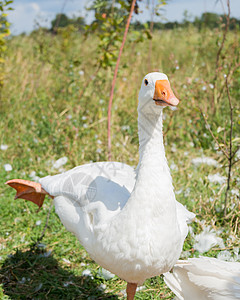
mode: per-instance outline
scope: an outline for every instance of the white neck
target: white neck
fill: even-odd
[[[139,130],[139,144],[140,142],[139,153],[140,157],[137,169],[137,174],[136,183],[132,194],[128,202],[148,203],[150,200],[156,203],[157,206],[165,206],[169,202],[175,201],[175,197],[173,191],[172,181],[164,150],[162,128],[162,110],[159,115],[153,114],[148,114],[139,112],[138,122]]]
[[[162,124],[162,120],[163,112],[161,111],[159,115],[152,113],[142,113],[140,110],[138,116],[139,151],[139,163],[137,167],[137,173],[138,173],[143,163],[150,158],[154,165],[157,163],[166,163],[165,153],[163,141]]]
[[[170,222],[176,226],[176,202],[172,184],[172,180],[165,155],[162,131],[162,111],[159,116],[139,113],[138,122],[139,129],[140,155],[139,163],[137,169],[136,183],[125,207],[122,212],[121,219],[125,213],[130,221],[133,214],[143,222],[148,222],[156,217],[155,223],[166,224]]]

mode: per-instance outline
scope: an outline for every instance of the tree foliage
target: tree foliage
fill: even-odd
[[[51,24],[51,28],[50,30],[54,32],[57,32],[57,29],[60,28],[66,27],[71,25],[72,27],[73,25],[76,30],[82,31],[84,30],[85,22],[84,18],[80,16],[71,18],[67,18],[69,17],[63,13],[59,14],[57,14],[54,20],[52,20]]]
[[[129,11],[129,0],[117,1],[105,0],[103,1],[97,0],[87,9],[94,11],[95,19],[91,24],[87,26],[83,17],[74,17],[70,18],[63,14],[57,14],[52,23],[50,31],[57,33],[57,29],[67,27],[72,24],[76,30],[81,31],[87,30],[87,34],[94,32],[102,33],[107,29],[111,28],[114,32],[121,30],[121,27],[124,23]],[[159,30],[187,27],[191,25],[196,27],[200,30],[203,28],[208,28],[212,29],[217,28],[222,24],[226,24],[226,16],[208,12],[203,13],[200,17],[194,17],[186,10],[183,15],[183,21],[179,22],[175,21],[171,22],[153,22],[154,29]],[[145,23],[137,21],[130,25],[131,30],[140,31],[144,31],[144,33],[148,35],[149,31],[145,29],[150,28],[150,20]],[[240,26],[240,20],[235,18],[230,18],[230,22],[229,29],[232,30]],[[167,1],[159,1],[154,10],[154,14],[158,16],[161,15],[160,11]],[[138,3],[135,8],[135,13],[139,12]],[[110,20],[115,18],[118,20]],[[119,4],[122,3],[122,6]]]
[[[225,15],[219,15],[214,13],[208,12],[203,13],[200,17],[196,17],[194,18],[186,11],[184,11],[183,17],[183,21],[181,22],[174,21],[172,22],[154,22],[154,29],[161,29],[161,30],[177,28],[184,28],[191,25],[196,27],[200,30],[204,28],[208,28],[212,29],[217,28],[223,24],[225,24],[226,26],[227,20]],[[230,18],[229,30],[237,29],[240,25],[240,20],[235,18]],[[133,25],[135,29],[139,30],[143,28],[144,26],[143,24],[139,22],[135,22]],[[146,23],[150,24],[150,20]]]
[[[106,68],[111,67],[116,63],[119,50],[123,36],[123,33],[125,29],[125,25],[130,11],[132,0],[118,0],[114,1],[110,0],[95,0],[91,6],[87,9],[94,11],[95,19],[89,26],[85,26],[87,30],[86,35],[95,32],[99,39],[98,49],[99,57],[98,63],[100,67]],[[143,41],[145,37],[150,38],[152,37],[148,29],[148,26],[144,26],[141,28],[141,32],[132,30],[134,37],[131,42],[139,42]],[[137,14],[139,13],[139,8],[138,1],[136,1],[134,9],[134,13]]]

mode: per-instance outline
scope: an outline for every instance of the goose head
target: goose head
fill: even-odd
[[[169,106],[178,106],[179,101],[174,94],[172,90],[167,76],[163,73],[153,72],[148,74],[143,78],[139,94],[139,98],[138,111],[145,112],[149,113],[149,112],[158,114],[164,107]]]

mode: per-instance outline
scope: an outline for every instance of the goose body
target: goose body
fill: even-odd
[[[40,183],[43,190],[54,198],[55,209],[66,229],[75,234],[94,260],[100,265],[130,283],[135,285],[142,284],[145,279],[167,272],[173,267],[180,255],[184,240],[188,231],[187,224],[195,216],[176,201],[171,177],[164,150],[162,130],[163,107],[170,105],[177,105],[179,101],[174,95],[170,87],[167,76],[162,73],[150,73],[144,77],[139,94],[138,117],[139,139],[139,163],[136,170],[125,164],[114,162],[99,162],[80,166],[61,174],[40,179]]]
[[[187,233],[187,223],[194,215],[188,212],[180,203],[175,200],[173,192],[165,189],[166,184],[171,185],[171,177],[161,178],[164,185],[164,191],[159,190],[150,192],[141,185],[142,189],[133,192],[136,181],[136,171],[128,165],[116,162],[98,162],[77,167],[65,173],[40,179],[41,185],[50,195],[54,196],[54,203],[56,211],[66,229],[76,235],[81,243],[97,263],[128,282],[143,283],[145,279],[165,272],[174,265],[180,254],[183,242]],[[157,206],[153,199],[157,197],[156,193],[162,194],[163,204]],[[135,203],[129,201],[134,194],[141,195],[141,201],[137,199]],[[169,168],[165,165],[166,169],[161,172],[163,177],[170,176]],[[172,204],[165,204],[165,197],[172,197]],[[159,174],[158,170],[152,169],[153,175]],[[170,210],[174,210],[174,214],[169,214]],[[166,219],[164,223],[160,215]],[[171,230],[173,236],[168,237]],[[146,174],[150,180],[151,174]]]
[[[231,300],[240,299],[240,262],[228,262],[219,260],[219,259],[207,257],[201,257],[199,258],[190,258],[184,261],[178,261],[173,268],[173,272],[164,274],[164,280],[170,289],[175,293],[178,300]]]

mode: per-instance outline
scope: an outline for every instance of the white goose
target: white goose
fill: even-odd
[[[54,199],[55,209],[66,229],[76,235],[80,242],[98,264],[127,281],[127,299],[133,299],[136,291],[136,287],[144,282],[148,278],[167,272],[173,267],[180,255],[185,237],[188,231],[187,223],[193,219],[195,215],[188,211],[175,199],[170,172],[165,155],[162,130],[162,122],[163,108],[170,105],[175,107],[179,102],[171,90],[167,75],[155,72],[144,76],[139,94],[138,117],[140,159],[136,171],[131,167],[125,164],[117,162],[100,162],[80,166],[62,174],[42,178],[39,183],[17,179],[6,182],[17,190],[16,198],[21,198],[29,200],[41,207],[46,193]]]
[[[175,294],[178,300],[231,300],[240,299],[240,263],[236,262],[228,262],[219,260],[219,259],[207,257],[201,257],[199,258],[190,258],[184,261],[178,261],[174,267],[172,273],[169,272],[164,275],[164,281]]]

